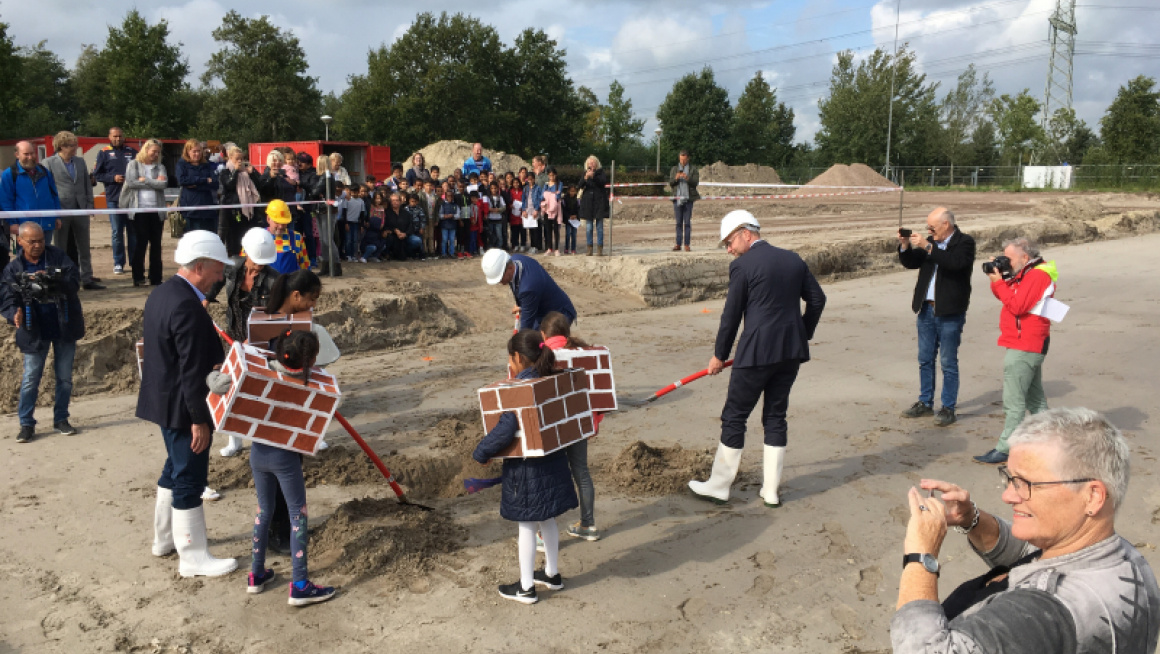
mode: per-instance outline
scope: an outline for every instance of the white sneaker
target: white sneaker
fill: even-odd
[[[360,257],[358,261],[360,263],[367,263],[367,261],[365,258],[361,257]]]
[[[242,440],[236,436],[230,435],[227,446],[219,450],[220,456],[227,458],[234,456],[240,452],[242,445]]]
[[[203,491],[201,498],[205,501],[216,501],[221,499],[221,494],[217,492],[213,489],[207,486],[206,486]]]
[[[325,450],[329,448],[329,446],[327,442],[323,440],[319,442],[318,446],[318,450]]]
[[[115,275],[120,275],[124,273],[124,271],[123,266],[119,265],[115,265],[113,271]]]

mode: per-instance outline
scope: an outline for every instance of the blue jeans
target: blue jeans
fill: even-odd
[[[676,246],[689,246],[691,238],[691,221],[693,210],[693,201],[686,201],[683,205],[675,201],[673,203],[676,222]],[[682,240],[682,226],[683,228],[683,243]]]
[[[358,224],[348,222],[346,226],[345,243],[345,250],[351,258],[355,258],[359,256],[359,244],[360,237]]]
[[[406,248],[409,256],[417,257],[422,255],[422,251],[423,245],[421,237],[416,235],[409,235],[406,240]]]
[[[565,222],[565,240],[564,251],[575,251],[577,240],[577,228],[573,227],[570,223]]]
[[[604,225],[604,219],[590,220],[585,220],[587,243],[588,247],[593,245],[593,228],[595,223],[597,234],[597,244],[603,247]]]
[[[264,573],[270,523],[274,516],[277,492],[280,487],[285,498],[291,524],[290,545],[293,582],[308,580],[307,557],[307,508],[301,454],[257,443],[251,445],[250,461],[258,502],[258,513],[253,527],[252,572],[258,574]]]
[[[578,488],[582,527],[594,527],[594,485],[588,466],[588,440],[584,439],[574,443],[565,449],[573,479]]]
[[[202,505],[202,494],[208,482],[209,447],[199,454],[192,452],[192,429],[188,427],[180,429],[161,428],[167,452],[167,457],[160,477],[157,483],[159,487],[173,491],[173,508],[179,510],[187,510],[194,509]]]
[[[504,223],[501,221],[489,221],[487,224],[487,228],[490,241],[489,248],[502,248],[504,243]]]
[[[111,229],[111,242],[114,260],[114,265],[123,267],[127,265],[126,252],[133,253],[136,248],[136,235],[133,229],[129,228],[130,222],[127,214],[109,214]],[[116,201],[107,201],[108,209],[118,209],[120,204]],[[125,237],[127,231],[127,238],[127,251]]]
[[[959,386],[959,370],[957,354],[965,322],[965,313],[939,317],[933,314],[933,306],[924,302],[917,316],[918,348],[918,356],[920,371],[920,392],[919,401],[932,407],[935,389],[935,357],[937,352],[943,373],[942,406],[953,411],[956,405]]]
[[[455,256],[455,245],[456,229],[452,228],[449,229],[445,228],[441,230],[442,235],[441,242],[441,252],[443,255],[451,257]]]
[[[378,247],[374,245],[367,245],[363,253],[362,254],[362,258],[369,260],[373,257],[375,253],[379,251]]]
[[[58,340],[50,342],[54,353],[54,371],[56,379],[54,405],[54,424],[69,419],[69,406],[73,385],[72,379],[73,367],[76,350],[76,341]],[[23,355],[23,373],[19,396],[18,413],[21,426],[35,426],[34,412],[39,392],[39,387],[45,366],[50,344],[46,342],[35,353]]]

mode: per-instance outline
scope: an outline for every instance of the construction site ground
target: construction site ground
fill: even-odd
[[[269,557],[283,584],[259,596],[245,593],[255,499],[246,458],[221,459],[224,436],[215,437],[209,482],[225,497],[206,506],[212,552],[239,558],[240,571],[223,578],[181,579],[175,557],[151,557],[153,495],[165,451],[157,426],[134,419],[137,365],[131,353],[148,289],[134,289],[127,276],[112,276],[107,223],[94,222],[95,266],[109,290],[81,293],[91,332],[79,346],[72,417],[78,436],[51,434],[50,393],[42,393],[37,440],[17,445],[15,415],[0,418],[0,452],[5,463],[0,510],[8,535],[0,545],[0,652],[271,652],[317,648],[340,652],[424,651],[675,652],[888,652],[906,520],[906,490],[923,478],[944,478],[969,488],[982,509],[1007,517],[996,470],[969,460],[992,447],[1002,427],[1002,349],[997,347],[999,307],[978,270],[960,356],[962,381],[957,424],[947,428],[897,417],[917,396],[916,336],[910,304],[916,273],[900,269],[893,254],[900,196],[892,193],[848,198],[702,202],[695,208],[692,253],[674,253],[671,202],[616,204],[610,257],[554,257],[546,263],[578,308],[577,335],[611,348],[619,396],[638,400],[707,364],[721,314],[729,257],[716,247],[718,219],[729,209],[748,208],[761,220],[765,239],[800,252],[817,272],[830,299],[790,401],[790,438],[779,510],[761,505],[760,416],[752,417],[742,471],[729,506],[708,505],[689,496],[684,483],[709,472],[729,375],[706,378],[639,409],[626,405],[606,418],[590,447],[601,541],[561,540],[560,563],[566,586],[529,607],[500,599],[495,586],[518,578],[515,525],[498,517],[499,488],[466,495],[463,478],[496,476],[499,467],[474,464],[468,454],[483,435],[475,389],[502,377],[512,301],[509,289],[485,285],[477,260],[345,265],[343,278],[325,279],[316,319],[334,334],[345,356],[332,367],[346,395],[341,410],[429,512],[397,505],[387,485],[339,426],[331,427],[330,449],[306,461],[311,539],[311,577],[340,588],[334,601],[302,610],[286,606],[289,559]],[[978,242],[980,260],[998,253],[1004,237],[1037,235],[1060,270],[1058,298],[1073,308],[1054,332],[1043,375],[1050,404],[1101,409],[1124,431],[1132,448],[1132,484],[1116,528],[1158,566],[1160,487],[1156,482],[1155,372],[1160,366],[1160,349],[1150,346],[1160,317],[1160,198],[1145,194],[905,193],[901,222],[918,231],[931,208],[946,204]],[[941,595],[986,570],[961,537],[951,533],[942,548]],[[10,328],[0,328],[4,410],[14,412],[20,365]],[[579,517],[572,511],[559,519],[561,530]]]

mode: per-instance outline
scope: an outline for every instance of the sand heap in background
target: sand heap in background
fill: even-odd
[[[424,155],[426,167],[439,166],[441,177],[447,177],[454,168],[461,168],[467,158],[471,157],[473,144],[460,140],[445,140],[430,144],[417,152]],[[483,148],[484,156],[489,158],[492,164],[492,170],[497,173],[516,172],[522,167],[532,168],[530,164],[519,156]],[[403,163],[404,173],[412,167],[411,162],[415,153],[411,153]]]
[[[822,186],[855,187],[861,186],[897,188],[897,185],[864,164],[856,163],[850,165],[836,164],[820,175],[811,180],[806,186]],[[794,192],[795,195],[813,193],[818,191],[807,188],[802,188]]]
[[[749,164],[738,166],[731,166],[720,161],[700,169],[700,182],[755,184],[782,184],[781,180],[776,170],[771,167],[754,164]],[[770,194],[776,191],[767,188],[703,186],[698,190],[702,196],[746,196]]]

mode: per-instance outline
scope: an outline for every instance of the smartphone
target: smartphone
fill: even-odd
[[[912,230],[904,228],[899,228],[898,232],[901,237],[905,238],[909,238],[912,234]]]

